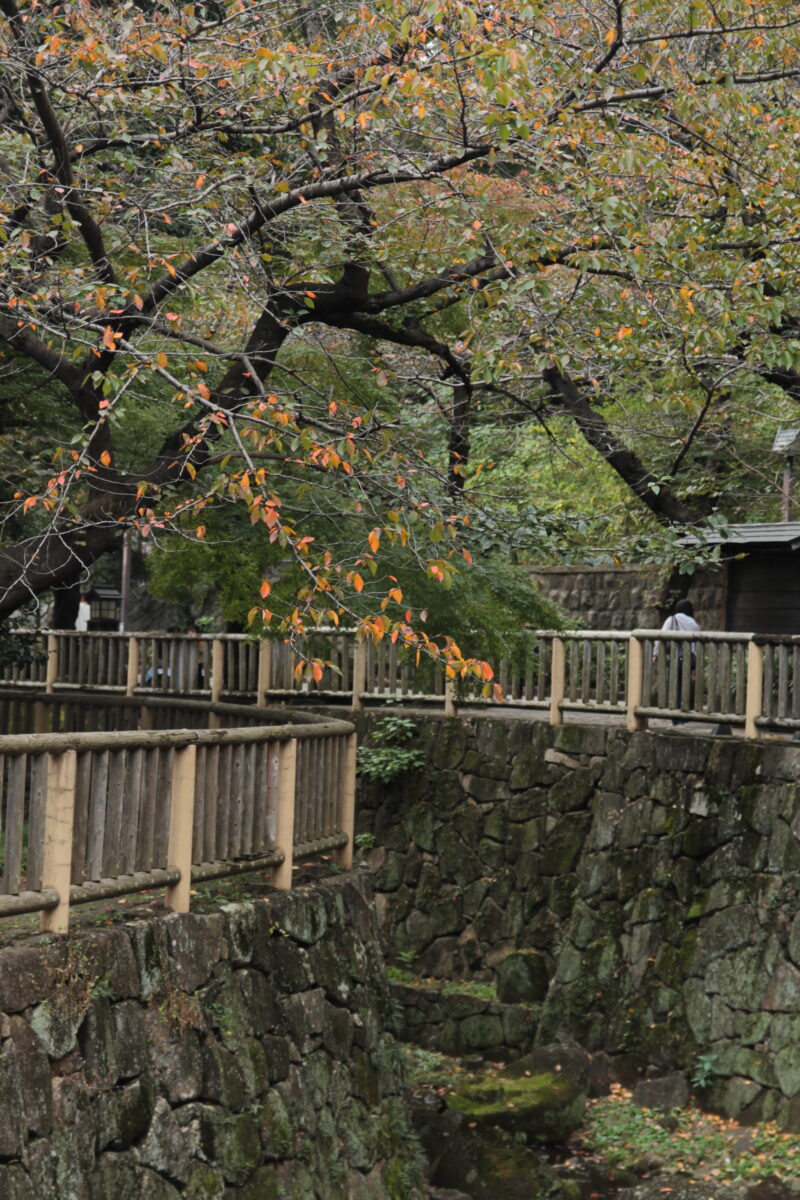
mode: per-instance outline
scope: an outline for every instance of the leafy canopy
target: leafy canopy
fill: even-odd
[[[174,534],[196,545],[206,542],[227,505],[240,514],[258,548],[248,559],[251,619],[290,631],[354,618],[375,635],[428,645],[413,590],[420,579],[452,583],[474,559],[517,539],[507,487],[479,456],[497,460],[523,429],[572,430],[665,527],[702,521],[731,495],[730,430],[740,437],[748,408],[764,430],[791,411],[800,393],[797,328],[797,13],[781,2],[622,0],[509,5],[387,0],[311,5],[273,0],[219,0],[209,4],[0,1],[5,140],[0,165],[0,341],[8,420],[35,452],[25,473],[15,471],[11,438],[0,442],[3,551],[0,561],[0,617],[48,588],[75,580],[129,528],[150,541]],[[530,478],[527,527],[540,542],[559,529],[553,494]],[[293,594],[276,586],[275,561],[293,563]],[[466,669],[460,648],[444,643],[452,669]]]

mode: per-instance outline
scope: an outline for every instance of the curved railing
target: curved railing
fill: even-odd
[[[800,730],[800,638],[723,632],[611,631],[521,631],[516,654],[491,662],[501,695],[471,679],[448,679],[444,665],[384,640],[375,643],[350,631],[321,628],[294,644],[271,639],[256,641],[239,634],[218,636],[57,632],[27,635],[39,648],[40,658],[24,667],[7,667],[0,679],[22,692],[43,687],[47,693],[91,690],[95,695],[124,696],[154,710],[159,697],[179,696],[188,713],[191,701],[209,701],[216,706],[226,701],[329,701],[349,704],[353,710],[389,700],[420,704],[439,704],[452,715],[459,705],[503,705],[546,711],[552,724],[559,724],[569,713],[624,717],[630,729],[641,728],[651,717],[744,727],[748,737],[758,737],[766,730]],[[301,668],[304,658],[316,658],[323,666],[320,679],[311,682]]]
[[[0,916],[40,910],[44,930],[67,929],[70,905],[163,886],[168,908],[188,912],[192,882],[269,867],[275,887],[291,888],[293,857],[329,853],[342,868],[351,867],[355,792],[355,730],[349,722],[256,707],[179,699],[33,691],[0,687],[0,709],[9,731],[0,740]]]

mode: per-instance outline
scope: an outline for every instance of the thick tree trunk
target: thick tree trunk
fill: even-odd
[[[602,415],[580,392],[574,380],[557,368],[549,367],[543,373],[544,381],[551,390],[554,404],[573,419],[585,439],[609,464],[639,499],[643,501],[657,519],[665,524],[689,524],[700,520],[707,514],[696,510],[682,502],[673,491],[655,478],[646,468],[636,453],[624,444],[610,428]]]
[[[53,611],[50,623],[52,629],[74,630],[79,608],[81,591],[81,582],[77,581],[64,587],[53,587]]]

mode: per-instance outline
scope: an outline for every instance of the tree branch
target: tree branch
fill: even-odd
[[[70,161],[70,152],[63,129],[54,109],[48,92],[39,73],[27,64],[24,71],[29,91],[54,157],[54,177],[64,189],[62,200],[70,215],[79,228],[93,264],[97,270],[100,278],[109,283],[115,283],[115,275],[105,247],[101,231],[86,205],[81,193],[75,184]],[[0,9],[8,18],[14,37],[19,44],[25,46],[27,40],[19,11],[14,0],[0,0]]]
[[[543,372],[544,381],[551,391],[550,400],[573,419],[587,441],[617,473],[628,486],[646,505],[657,519],[665,524],[696,522],[702,515],[685,504],[667,487],[658,481],[647,469],[636,454],[624,444],[610,428],[602,415],[581,394],[574,380],[553,365]]]

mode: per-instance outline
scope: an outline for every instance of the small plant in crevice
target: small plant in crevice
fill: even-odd
[[[691,1079],[691,1083],[694,1088],[702,1089],[708,1086],[716,1074],[715,1066],[718,1056],[713,1053],[704,1053],[697,1056],[694,1065],[694,1070]]]
[[[379,719],[370,733],[368,744],[359,747],[357,757],[357,771],[373,781],[388,783],[406,772],[420,768],[425,762],[423,751],[407,744],[416,736],[415,722],[411,718],[390,714]]]

